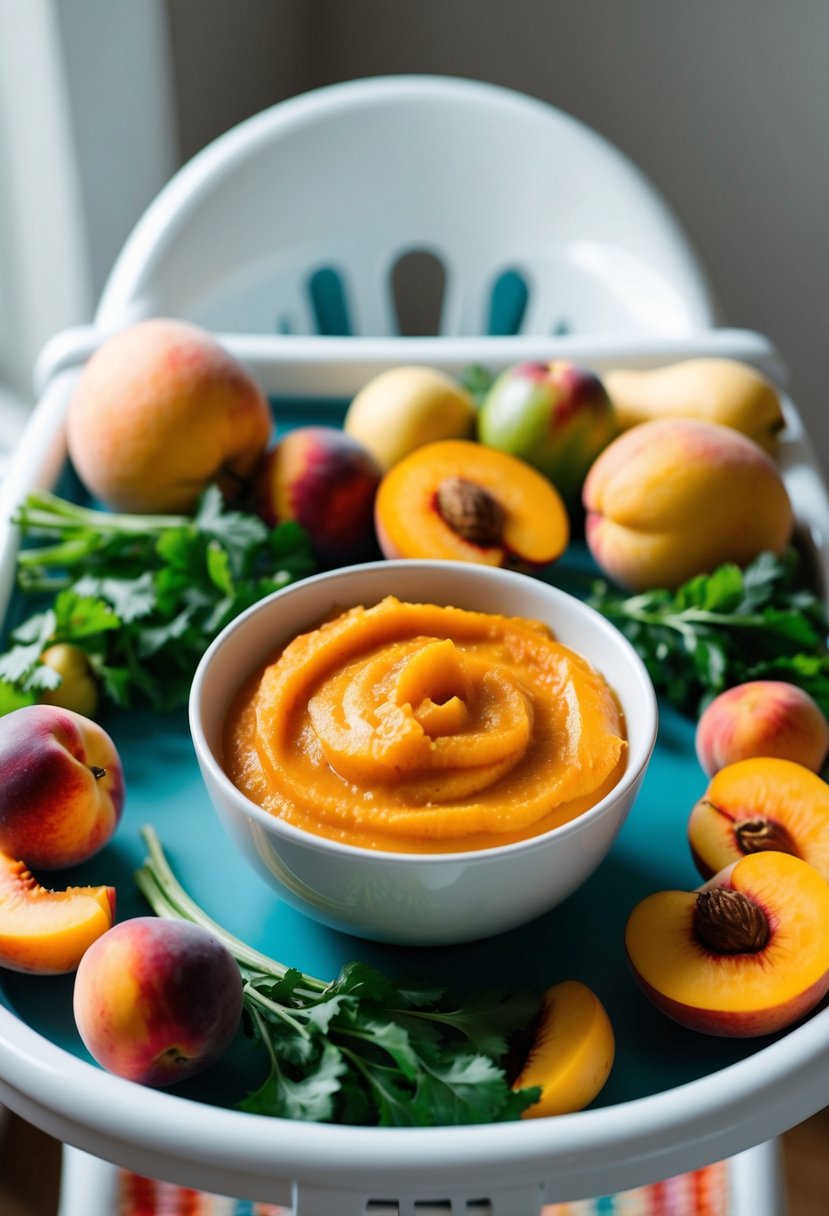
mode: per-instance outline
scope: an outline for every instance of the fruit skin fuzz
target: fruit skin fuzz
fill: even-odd
[[[242,1016],[243,990],[241,971],[229,950],[214,936],[198,925],[146,915],[122,921],[89,947],[79,964],[75,980],[73,1002],[76,1025],[86,1047],[103,1068],[121,1077],[153,1087],[165,1087],[204,1071],[223,1055],[235,1037]]]

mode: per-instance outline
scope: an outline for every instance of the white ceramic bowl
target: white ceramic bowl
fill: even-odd
[[[609,851],[642,782],[656,738],[657,708],[652,684],[640,659],[625,638],[599,614],[570,595],[530,576],[467,563],[410,560],[378,562],[336,570],[299,581],[253,606],[231,623],[207,650],[194,677],[190,699],[190,725],[196,753],[209,796],[229,834],[255,868],[287,902],[326,925],[377,941],[426,945],[454,943],[488,936],[525,923],[560,903],[589,877]],[[543,620],[560,641],[583,655],[609,682],[624,710],[629,744],[626,768],[616,787],[590,810],[562,826],[528,840],[484,850],[436,855],[376,851],[335,842],[285,823],[254,804],[233,785],[221,766],[221,734],[230,701],[246,677],[254,672],[279,645],[316,624],[330,608],[374,604],[388,594],[413,602],[426,602]]]

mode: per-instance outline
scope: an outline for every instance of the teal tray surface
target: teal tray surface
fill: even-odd
[[[48,886],[107,884],[117,887],[117,920],[149,914],[132,876],[146,855],[140,832],[145,823],[154,826],[184,887],[223,927],[284,963],[322,978],[333,978],[344,963],[359,958],[394,976],[420,977],[464,992],[493,985],[542,989],[562,979],[579,979],[591,987],[605,1004],[616,1034],[616,1059],[609,1081],[593,1106],[610,1106],[672,1089],[725,1068],[767,1046],[775,1036],[747,1040],[719,1039],[680,1028],[656,1011],[640,992],[627,963],[623,942],[624,922],[638,899],[665,888],[691,889],[700,883],[687,843],[686,819],[708,782],[694,754],[694,721],[661,704],[659,732],[654,756],[638,798],[608,857],[587,883],[559,907],[528,925],[497,937],[455,947],[413,948],[379,945],[326,928],[281,902],[232,847],[212,808],[199,775],[184,709],[165,717],[145,711],[111,711],[100,720],[115,740],[124,765],[127,790],[125,813],[111,844],[89,862],[68,872],[40,876]],[[75,1028],[72,1012],[73,976],[35,977],[7,972],[0,974],[0,1001],[33,1030],[69,1053],[92,1063]],[[231,1108],[263,1079],[266,1062],[241,1033],[230,1053],[210,1071],[170,1091],[200,1102]],[[550,582],[576,594],[584,594],[595,572],[578,540],[546,575]],[[308,402],[297,413],[283,405],[277,414],[285,428],[308,420]],[[342,409],[332,404],[315,412],[315,420],[335,426]],[[6,620],[15,618],[21,606],[13,601]]]

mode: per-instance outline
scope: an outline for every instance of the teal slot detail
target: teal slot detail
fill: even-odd
[[[529,291],[524,277],[517,270],[509,269],[500,274],[496,280],[492,289],[487,327],[487,334],[491,336],[507,336],[519,333],[526,311],[529,295]]]
[[[341,274],[333,267],[321,267],[312,274],[308,281],[308,289],[318,334],[325,336],[352,336],[352,332],[344,284]]]

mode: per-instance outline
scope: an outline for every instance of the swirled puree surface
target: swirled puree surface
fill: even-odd
[[[228,717],[224,741],[224,764],[230,778],[252,801],[292,824],[319,835],[366,848],[413,852],[449,852],[484,848],[521,840],[565,823],[595,804],[616,784],[624,768],[626,745],[621,711],[606,681],[580,655],[558,643],[547,626],[535,621],[435,605],[403,602],[389,596],[373,607],[354,607],[293,640],[241,690]]]

